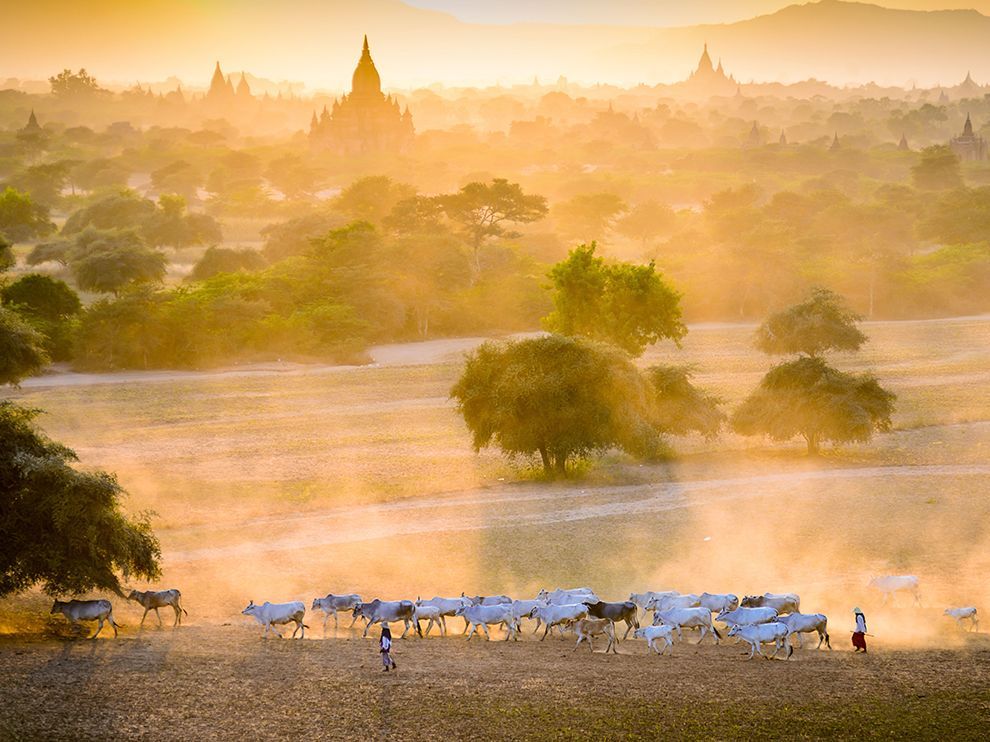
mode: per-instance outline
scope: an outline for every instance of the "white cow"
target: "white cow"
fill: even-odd
[[[415,620],[415,604],[409,600],[391,601],[383,601],[377,598],[372,601],[359,603],[354,608],[354,615],[364,617],[367,621],[362,637],[367,637],[368,632],[372,625],[379,623],[386,625],[390,623],[402,621],[405,629],[399,639],[404,638],[410,629],[415,626],[417,633],[422,636],[421,626]]]
[[[297,632],[301,631],[300,638],[304,638],[306,626],[303,621],[306,609],[304,603],[299,601],[278,604],[274,604],[267,601],[257,606],[252,600],[241,614],[253,616],[257,622],[265,628],[264,635],[266,639],[270,628],[280,639],[283,635],[273,626],[295,623],[292,638],[295,638]]]
[[[445,635],[445,627],[442,621],[443,616],[439,608],[434,605],[422,604],[417,603],[414,610],[415,614],[414,619],[418,625],[421,620],[428,620],[428,624],[425,632],[420,631],[423,636],[428,636],[430,631],[435,623],[439,628],[441,638]]]
[[[464,606],[457,610],[456,614],[464,617],[471,627],[467,637],[468,642],[476,632],[479,625],[486,635],[486,639],[490,640],[489,625],[502,625],[507,629],[506,642],[511,638],[517,638],[518,625],[513,616],[511,604],[501,604],[497,605],[476,605]]]
[[[907,591],[911,592],[917,605],[921,606],[918,577],[913,575],[901,575],[897,576],[885,576],[875,577],[870,580],[869,586],[879,591],[883,594],[883,600],[882,605],[885,605],[888,600],[894,597],[895,593],[901,591]]]
[[[643,616],[648,610],[647,606],[651,604],[655,600],[669,596],[679,595],[680,593],[676,591],[649,591],[642,593],[630,593],[629,600],[633,602],[643,611]]]
[[[548,633],[553,626],[563,626],[588,617],[588,607],[582,603],[558,605],[551,604],[534,606],[528,617],[537,618],[546,626],[541,641],[545,640]]]
[[[117,630],[120,626],[115,622],[112,612],[112,604],[108,600],[101,599],[97,600],[77,600],[63,601],[55,600],[51,609],[50,614],[61,613],[74,627],[82,621],[98,621],[98,627],[91,639],[95,639],[101,631],[105,621],[110,623],[116,639],[118,633]]]
[[[721,636],[713,625],[711,613],[707,608],[699,607],[693,608],[681,608],[655,612],[653,625],[667,625],[673,627],[676,631],[679,639],[683,639],[682,628],[699,628],[701,632],[698,642],[699,645],[706,634],[710,632],[717,647]]]
[[[596,602],[599,600],[593,591],[588,588],[579,588],[571,590],[562,590],[558,588],[551,592],[545,590],[541,590],[537,597],[552,605],[569,605],[584,602]]]
[[[577,642],[573,651],[576,651],[581,642],[586,640],[589,644],[592,654],[594,652],[592,640],[593,636],[604,635],[608,638],[608,644],[605,651],[606,655],[611,648],[613,653],[618,654],[616,647],[616,637],[614,629],[614,623],[608,619],[587,618],[576,621],[574,624],[575,631],[578,637]]]
[[[734,610],[739,607],[739,598],[734,594],[712,594],[704,591],[699,597],[699,605],[716,614],[726,611]]]
[[[776,621],[778,617],[777,611],[772,607],[749,608],[741,607],[731,611],[724,611],[717,616],[716,620],[731,626],[754,625]]]
[[[142,627],[149,610],[154,610],[161,627],[162,623],[159,608],[168,606],[172,608],[175,614],[174,627],[180,625],[182,614],[189,615],[181,605],[181,592],[175,588],[161,591],[141,591],[131,590],[128,596],[128,600],[133,600],[139,603],[145,609],[140,623]]]
[[[789,640],[790,631],[785,624],[778,622],[770,622],[756,625],[733,625],[728,632],[728,636],[737,636],[744,641],[750,644],[751,648],[748,659],[752,659],[756,653],[768,659],[774,659],[783,645],[787,650],[787,659],[794,652]],[[775,644],[774,653],[768,658],[761,652],[761,644]]]
[[[694,608],[700,606],[700,596],[696,594],[679,594],[654,598],[647,606],[647,611],[651,610],[655,612],[687,608]]]
[[[535,599],[533,600],[515,600],[512,604],[512,614],[518,625],[522,618],[529,618],[534,607],[549,605],[541,599]],[[533,632],[534,633],[541,627],[541,621],[537,616],[536,621],[536,625]]]
[[[634,637],[639,638],[643,638],[647,640],[647,652],[654,651],[659,655],[669,650],[669,653],[672,657],[672,645],[673,647],[672,634],[675,628],[670,625],[656,625],[637,629],[634,633]],[[657,640],[662,640],[666,643],[662,650],[657,648],[656,643]]]
[[[799,648],[803,648],[803,640],[800,634],[805,633],[817,632],[820,640],[816,649],[820,649],[823,642],[831,651],[830,639],[827,629],[827,618],[823,613],[812,614],[790,613],[792,614],[777,617],[777,621],[786,625],[790,633],[797,635]]]
[[[332,615],[335,621],[335,632],[339,627],[337,611],[353,610],[356,605],[361,602],[361,596],[356,594],[338,594],[328,593],[325,597],[319,598],[314,598],[311,606],[311,610],[322,610],[325,616],[323,624],[323,632],[326,633],[326,627],[329,617]],[[352,617],[351,627],[352,626],[357,617]]]
[[[776,610],[778,614],[792,613],[796,613],[800,612],[800,597],[796,594],[792,593],[784,594],[776,594],[767,592],[762,595],[757,595],[745,596],[741,602],[741,607],[770,607]]]
[[[969,630],[978,631],[979,618],[975,607],[971,606],[967,607],[949,608],[944,610],[944,615],[953,617],[960,628],[963,628],[963,620],[968,619],[970,620]]]
[[[472,604],[469,598],[465,597],[451,598],[446,598],[435,596],[428,600],[423,600],[417,597],[416,606],[434,606],[440,611],[440,621],[442,625],[444,634],[446,632],[446,624],[445,619],[449,616],[454,617],[459,608]],[[465,621],[465,633],[469,624]]]
[[[477,595],[472,597],[468,596],[462,592],[462,598],[469,600],[472,605],[482,605],[486,606],[491,605],[499,605],[510,604],[513,602],[511,597],[505,595],[483,596]]]

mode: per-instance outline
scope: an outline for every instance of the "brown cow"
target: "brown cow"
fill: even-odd
[[[612,603],[600,601],[592,603],[584,601],[583,605],[587,606],[589,617],[607,619],[615,623],[623,621],[627,624],[627,628],[622,638],[627,638],[629,632],[635,628],[639,628],[638,609],[635,603],[630,601]]]

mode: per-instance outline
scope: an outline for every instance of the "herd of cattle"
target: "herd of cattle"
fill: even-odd
[[[574,651],[586,640],[592,652],[595,636],[607,639],[606,652],[617,653],[616,624],[624,625],[623,640],[632,634],[647,641],[647,652],[672,653],[674,635],[683,640],[683,629],[699,629],[699,645],[709,634],[717,647],[723,636],[715,622],[722,624],[727,636],[736,637],[750,646],[749,659],[762,652],[762,645],[773,645],[772,660],[783,648],[788,658],[793,654],[792,637],[803,647],[802,633],[818,634],[817,649],[831,648],[827,617],[820,613],[801,613],[799,595],[766,593],[739,598],[733,594],[684,594],[674,591],[634,593],[624,602],[604,602],[589,588],[541,590],[534,599],[514,600],[506,595],[445,598],[366,602],[357,594],[330,594],[313,600],[310,610],[323,612],[323,634],[332,615],[335,631],[339,628],[338,612],[351,613],[350,629],[360,618],[364,624],[362,636],[366,637],[372,625],[404,624],[403,639],[412,629],[423,638],[436,626],[441,637],[447,634],[446,618],[462,617],[464,621],[463,631],[469,641],[479,630],[490,640],[489,627],[502,627],[506,641],[519,638],[523,618],[536,622],[533,634],[543,628],[542,642],[555,628],[561,636],[572,630],[577,638]],[[264,629],[282,637],[276,626],[296,624],[291,637],[305,638],[306,605],[302,602],[255,604],[252,600],[242,613],[254,618]],[[70,622],[99,621],[94,639],[108,622],[117,636],[118,631],[109,600],[55,601],[50,613],[62,613]],[[149,611],[154,610],[161,626],[160,608],[171,607],[175,615],[174,627],[182,623],[181,592],[173,590],[132,592],[127,597],[143,606],[142,627]],[[920,606],[917,577],[905,575],[874,578],[869,585],[883,593],[885,603],[895,592],[909,591]],[[946,608],[945,613],[962,626],[965,620],[974,631],[979,627],[976,607]],[[651,613],[648,625],[641,625]]]

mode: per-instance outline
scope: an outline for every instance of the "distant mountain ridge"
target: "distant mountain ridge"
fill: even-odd
[[[386,87],[399,88],[435,82],[485,84],[555,79],[562,75],[576,81],[626,85],[668,83],[684,79],[693,70],[705,41],[714,59],[722,58],[726,71],[740,81],[791,82],[814,77],[839,85],[875,82],[904,85],[915,79],[922,86],[958,84],[969,69],[978,82],[990,81],[990,18],[972,10],[923,11],[886,9],[877,5],[832,0],[789,6],[774,13],[734,23],[670,28],[528,24],[488,25],[465,23],[447,14],[415,7],[396,0],[287,0],[278,4],[252,0],[212,0],[208,3],[143,0],[139,3],[99,0],[67,5],[59,0],[36,0],[6,7],[0,30],[0,80],[9,76],[44,78],[65,67],[85,67],[100,78],[122,82],[161,80],[175,74],[191,85],[203,85],[218,59],[227,67],[270,79],[303,81],[311,88],[345,89],[366,32]]]

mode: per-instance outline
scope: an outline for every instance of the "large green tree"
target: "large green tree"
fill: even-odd
[[[664,281],[652,262],[646,265],[623,263],[609,264],[595,254],[596,243],[572,249],[567,259],[555,265],[550,272],[553,288],[554,311],[544,319],[545,329],[565,335],[578,335],[609,342],[636,356],[641,355],[647,346],[666,338],[678,343],[687,331],[682,321],[679,294]]]
[[[156,579],[160,574],[160,548],[146,516],[131,519],[121,511],[121,501],[125,493],[114,476],[104,472],[79,472],[71,465],[77,460],[73,451],[51,440],[32,423],[37,411],[27,410],[7,401],[0,401],[0,598],[39,584],[50,595],[75,594],[97,589],[123,594],[122,578]]]
[[[621,351],[585,340],[553,335],[507,343],[487,342],[468,356],[463,374],[450,392],[471,431],[476,451],[493,444],[507,454],[529,456],[538,453],[546,473],[565,474],[569,460],[616,447],[640,455],[655,451],[658,439],[650,417],[651,390],[648,382]]]

